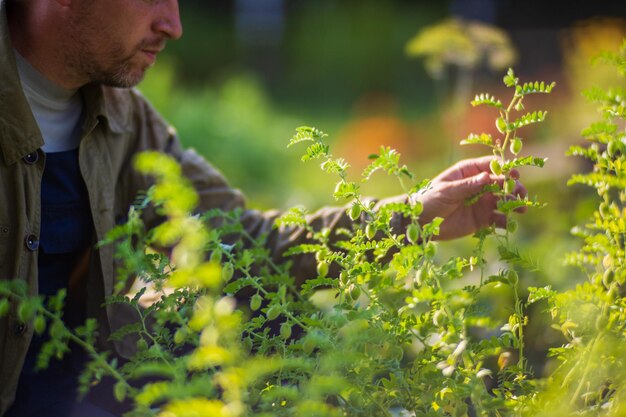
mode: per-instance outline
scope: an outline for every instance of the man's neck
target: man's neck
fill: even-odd
[[[61,152],[77,148],[80,142],[81,132],[81,121],[83,109],[83,102],[77,90],[67,90],[51,82],[38,71],[16,52],[15,55],[18,72],[24,93],[44,140],[43,150],[47,153],[54,152]]]

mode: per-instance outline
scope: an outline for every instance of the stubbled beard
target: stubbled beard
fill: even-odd
[[[105,53],[99,53],[100,61],[90,51],[94,51],[87,45],[83,45],[82,51],[77,53],[78,56],[68,57],[67,62],[68,67],[86,79],[88,83],[96,83],[113,87],[128,88],[137,85],[143,78],[148,67],[142,68],[132,62],[133,57],[137,54],[135,54],[119,59],[123,55],[122,48],[117,48],[112,44]]]
[[[118,63],[111,65],[109,69],[102,69],[98,70],[94,69],[89,75],[89,79],[93,82],[102,84],[108,86],[123,88],[129,88],[138,84],[144,77],[147,67],[141,69],[137,68],[133,68],[129,58]]]
[[[150,41],[145,40],[129,53],[113,36],[103,36],[103,34],[115,35],[114,29],[107,27],[99,27],[98,23],[99,19],[91,14],[89,10],[83,9],[81,13],[75,17],[71,23],[71,38],[67,44],[75,46],[64,51],[65,59],[68,70],[80,79],[85,80],[85,84],[90,83],[95,83],[114,87],[127,88],[137,85],[144,77],[145,73],[149,66],[142,67],[132,61],[146,47],[162,46],[165,40],[159,39]]]

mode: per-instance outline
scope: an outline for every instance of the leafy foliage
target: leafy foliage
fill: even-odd
[[[546,112],[535,111],[516,116],[527,93],[549,93],[555,85],[538,82],[521,83],[510,68],[503,80],[514,93],[508,106],[489,94],[478,95],[472,103],[496,109],[495,123],[501,135],[471,134],[461,143],[487,146],[495,156],[491,165],[494,182],[466,203],[471,204],[488,192],[498,197],[498,210],[507,217],[505,229],[488,228],[477,232],[474,252],[444,259],[436,242],[442,218],[426,224],[419,219],[423,208],[416,194],[430,186],[427,180],[417,182],[393,149],[381,148],[360,175],[367,182],[379,170],[398,179],[406,198],[377,202],[362,197],[359,182],[349,180],[347,162],[332,155],[324,133],[312,127],[299,127],[288,146],[307,144],[302,160],[317,160],[325,173],[339,177],[333,196],[347,201],[344,214],[354,221],[349,229],[316,228],[309,222],[305,208],[293,208],[276,221],[276,228],[303,228],[311,239],[286,251],[284,262],[277,262],[266,246],[267,236],[253,237],[241,222],[242,211],[224,212],[214,210],[194,216],[197,196],[171,158],[150,152],[137,158],[137,169],[155,177],[156,185],[130,209],[127,222],[110,231],[104,244],[114,244],[121,263],[115,293],[106,303],[127,305],[137,314],[138,320],[113,332],[111,339],[134,337],[137,353],[122,365],[113,354],[95,349],[96,323],[92,319],[73,331],[63,325],[64,291],[48,299],[28,296],[24,282],[0,281],[0,315],[7,314],[14,304],[20,321],[32,321],[37,332],[51,335],[38,357],[40,368],[66,353],[69,341],[80,344],[91,356],[80,382],[83,393],[105,376],[115,378],[114,397],[133,403],[128,416],[370,416],[374,415],[459,416],[550,415],[557,409],[582,415],[623,415],[625,302],[620,292],[626,278],[624,259],[625,145],[619,105],[614,95],[595,93],[606,119],[584,131],[591,145],[573,147],[570,154],[588,157],[594,164],[594,172],[575,175],[570,182],[588,184],[597,189],[601,202],[589,223],[576,230],[585,243],[581,251],[568,255],[568,262],[586,271],[589,281],[561,294],[548,286],[528,288],[528,300],[521,297],[520,276],[539,269],[534,261],[515,247],[511,238],[518,226],[511,214],[521,208],[542,206],[534,199],[515,196],[515,170],[527,166],[543,167],[545,158],[521,155],[523,142],[517,131],[529,124],[543,122]],[[534,380],[525,355],[524,330],[528,324],[527,305],[544,303],[568,343],[549,352],[561,365],[548,380]],[[495,286],[507,286],[515,297],[505,320],[494,318],[478,300],[481,293]],[[306,257],[316,265],[303,284],[290,274],[293,256]],[[142,212],[153,205],[166,221],[148,231],[142,221]],[[130,280],[138,278],[142,290],[125,295]],[[497,259],[488,261],[487,242],[495,242]]]
[[[567,341],[566,345],[551,349],[550,355],[558,359],[559,365],[545,391],[538,396],[536,409],[547,409],[558,405],[566,414],[616,416],[624,414],[624,384],[626,376],[623,360],[625,356],[624,341],[626,322],[623,286],[626,281],[624,242],[626,227],[624,204],[626,200],[626,164],[624,123],[626,116],[620,88],[605,91],[595,88],[585,95],[597,104],[604,119],[583,130],[582,134],[588,141],[587,146],[572,146],[568,154],[587,158],[593,165],[592,171],[572,176],[568,185],[582,184],[594,188],[599,198],[597,208],[587,223],[574,229],[573,233],[584,241],[581,249],[568,255],[565,263],[579,268],[587,275],[587,281],[568,291],[557,293],[548,288],[538,289],[532,292],[533,301],[543,299],[547,300],[551,316],[555,319],[555,328],[559,329]],[[616,65],[619,72],[624,76],[623,63],[626,56],[626,42],[620,53],[603,55],[603,59]]]

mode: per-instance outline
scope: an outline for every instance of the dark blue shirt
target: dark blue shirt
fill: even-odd
[[[78,262],[92,244],[94,232],[87,190],[82,178],[78,162],[78,149],[69,151],[47,154],[41,189],[41,222],[40,243],[38,257],[38,271],[39,294],[47,296],[56,294],[60,289],[68,287],[70,277]],[[61,404],[70,403],[76,399],[77,380],[85,360],[85,355],[78,346],[70,346],[71,352],[67,353],[62,360],[53,359],[47,369],[39,371],[35,369],[37,357],[42,345],[48,338],[47,333],[33,337],[20,378],[16,400],[8,416],[48,415],[50,411]],[[85,319],[84,300],[78,299],[69,293],[63,318],[67,326],[74,327],[83,323]]]

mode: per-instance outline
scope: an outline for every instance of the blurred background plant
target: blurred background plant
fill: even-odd
[[[423,29],[406,44],[406,54],[411,57],[424,57],[424,65],[429,75],[437,81],[444,96],[442,106],[442,126],[449,136],[456,138],[463,136],[464,122],[467,117],[467,103],[472,95],[474,73],[478,70],[484,68],[494,71],[502,71],[512,66],[516,58],[516,52],[506,32],[494,26],[476,21],[468,21],[458,18],[450,18]],[[451,143],[448,153],[450,163],[455,161],[458,147]],[[451,92],[445,92],[445,87],[451,88]]]

